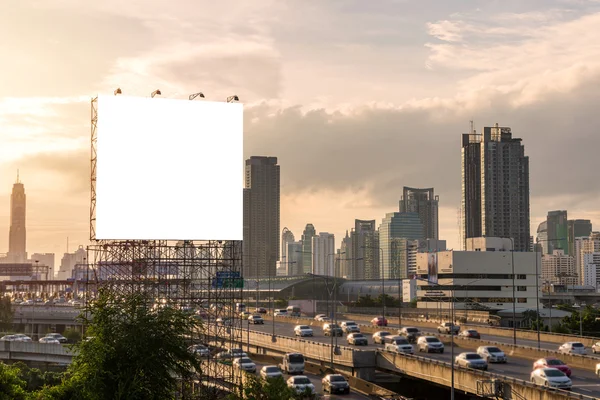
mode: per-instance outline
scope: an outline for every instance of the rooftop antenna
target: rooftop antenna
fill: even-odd
[[[470,121],[470,132],[471,134],[475,134],[474,125],[474,123],[472,119]]]
[[[19,173],[19,169],[17,169],[17,178],[16,183],[20,183]]]

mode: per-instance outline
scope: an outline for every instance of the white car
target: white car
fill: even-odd
[[[471,352],[465,352],[458,355],[455,359],[455,364],[462,367],[474,369],[479,369],[487,372],[488,367],[488,363],[482,356],[477,353]]]
[[[188,350],[192,353],[199,355],[201,357],[206,357],[210,356],[210,350],[205,346],[201,344],[197,344],[189,347]]]
[[[4,335],[0,340],[3,341],[15,341],[17,340],[16,335]]]
[[[56,339],[48,337],[43,337],[39,339],[39,343],[52,344],[60,344],[60,342]]]
[[[578,342],[568,342],[566,343],[565,343],[559,347],[558,352],[562,354],[574,354],[585,355],[586,351],[585,347],[582,343]]]
[[[502,350],[497,347],[493,346],[481,346],[477,349],[477,353],[489,363],[507,363],[507,359],[506,355]]]
[[[269,379],[273,379],[282,377],[283,375],[281,371],[278,366],[274,365],[267,365],[262,368],[260,372],[260,376],[265,380]]]
[[[594,354],[600,353],[600,342],[596,342],[592,347],[592,350]]]
[[[15,334],[15,341],[27,342],[31,342],[32,340],[30,337],[24,334]]]
[[[67,343],[68,341],[68,339],[60,334],[58,333],[49,333],[45,336],[51,338],[58,340],[61,343]]]
[[[420,336],[417,342],[417,348],[419,352],[424,351],[428,353],[431,352],[435,352],[444,353],[444,345],[437,337],[433,336]]]
[[[290,377],[287,381],[287,386],[295,390],[299,394],[304,393],[308,391],[312,394],[315,394],[315,387],[310,381],[308,377],[303,375],[298,375],[300,376],[296,376]]]
[[[413,346],[409,343],[407,339],[403,339],[405,343],[401,344],[391,343],[386,344],[385,346],[385,350],[388,351],[399,353],[409,354],[413,354],[414,350]]]
[[[373,341],[376,344],[384,344],[384,337],[392,335],[390,334],[392,333],[385,331],[379,331],[377,332],[376,332],[372,335]]]
[[[274,310],[274,316],[277,317],[287,317],[288,315],[287,310],[283,309],[278,309],[280,310],[275,309],[277,310]]]
[[[571,390],[572,386],[572,382],[570,378],[565,375],[564,373],[557,369],[553,368],[540,368],[533,371],[530,379],[532,383],[545,386],[547,387]]]
[[[256,371],[256,365],[250,358],[246,357],[240,357],[233,360],[233,366],[237,368],[248,372],[255,373]]]
[[[327,316],[324,314],[317,314],[314,318],[315,321],[321,321],[321,318],[323,318]]]
[[[347,333],[360,333],[360,329],[356,322],[352,321],[345,321],[341,323],[342,332]]]
[[[294,330],[295,336],[299,336],[301,337],[308,336],[312,337],[313,335],[313,331],[311,327],[307,325],[299,325],[294,328]]]

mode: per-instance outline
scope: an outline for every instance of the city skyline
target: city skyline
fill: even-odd
[[[387,212],[395,212],[404,187],[434,187],[439,198],[440,239],[447,240],[449,248],[459,248],[457,213],[460,203],[460,135],[473,119],[478,130],[498,122],[513,129],[526,145],[530,166],[532,235],[549,210],[567,210],[574,218],[600,220],[595,200],[600,192],[589,164],[600,141],[593,129],[598,95],[593,89],[600,78],[600,48],[593,30],[600,20],[600,3],[582,1],[506,2],[490,5],[479,2],[409,4],[389,0],[374,5],[342,3],[282,5],[268,1],[228,8],[217,4],[180,1],[176,7],[134,2],[123,9],[110,2],[84,5],[68,1],[39,3],[21,2],[0,12],[0,34],[20,37],[7,49],[13,56],[2,65],[0,107],[3,145],[0,156],[0,250],[7,253],[11,185],[17,168],[27,186],[27,239],[29,252],[64,254],[69,236],[72,252],[78,244],[86,245],[89,232],[89,99],[98,92],[109,93],[120,86],[125,94],[143,96],[160,87],[164,97],[182,98],[201,89],[210,100],[223,100],[234,92],[246,106],[244,158],[254,155],[276,155],[282,168],[281,227],[286,226],[299,238],[307,222],[341,239],[356,219],[381,221]],[[228,23],[215,26],[209,15],[226,16]],[[303,15],[311,24],[290,23],[292,15]],[[73,36],[89,38],[73,42]],[[38,22],[53,20],[52,26]]]

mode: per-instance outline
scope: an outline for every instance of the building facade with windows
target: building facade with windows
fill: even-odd
[[[512,309],[515,298],[516,307],[536,309],[536,300],[541,298],[541,292],[536,293],[536,258],[540,255],[532,252],[490,251],[459,251],[449,250],[436,253],[417,253],[417,272],[419,277],[417,285],[417,299],[419,308],[448,309],[454,304],[455,309],[494,310]],[[437,275],[437,284],[430,282],[433,274]],[[514,260],[514,298],[513,295],[513,256]],[[542,285],[538,285],[540,291]]]

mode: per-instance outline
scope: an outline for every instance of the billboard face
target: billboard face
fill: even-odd
[[[433,284],[437,284],[438,282],[438,273],[437,258],[437,254],[433,253],[428,253],[428,279],[429,283]]]
[[[96,239],[116,240],[242,240],[243,219],[243,106],[238,103],[231,103],[120,96],[98,96],[97,110],[96,217]]]

